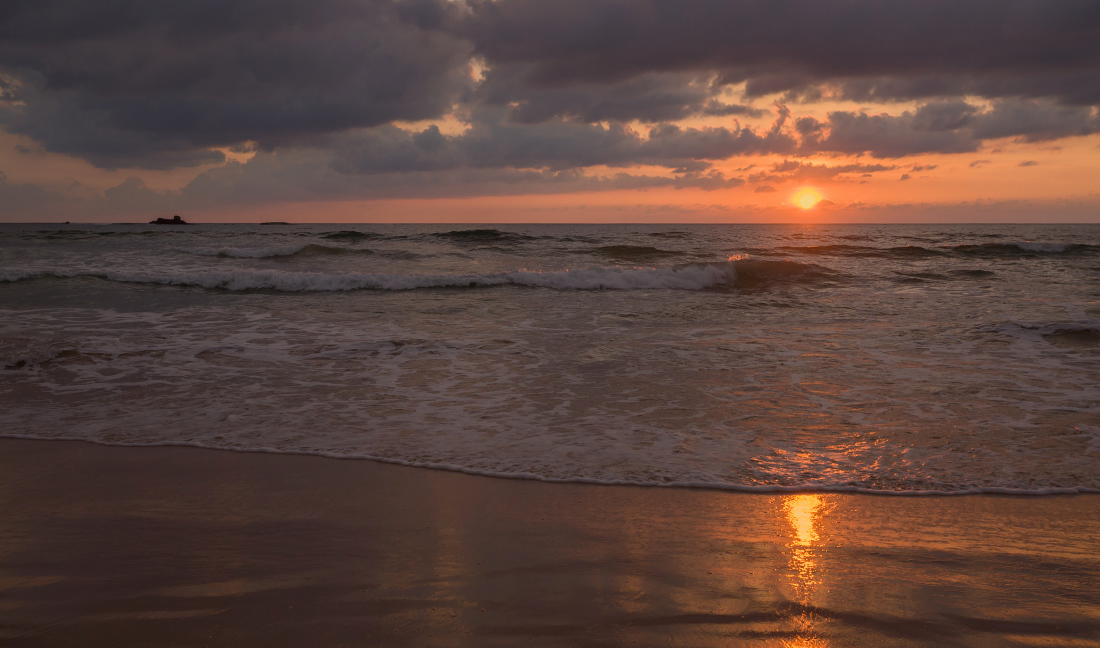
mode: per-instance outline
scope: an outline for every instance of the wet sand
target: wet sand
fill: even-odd
[[[1100,646],[1100,496],[1022,497],[899,497],[827,494],[766,495],[708,491],[555,484],[487,478],[355,461],[176,448],[119,448],[81,443],[0,439],[0,646],[661,646]]]

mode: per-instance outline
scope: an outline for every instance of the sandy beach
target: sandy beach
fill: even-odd
[[[175,448],[123,448],[79,442],[0,440],[0,643],[6,646],[621,646],[640,645],[743,646],[1085,646],[1100,643],[1100,496],[1032,497],[979,496],[913,497],[828,494],[754,494],[698,490],[575,485],[489,478],[351,460]]]

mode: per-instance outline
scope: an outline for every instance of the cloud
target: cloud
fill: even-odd
[[[391,126],[366,130],[334,139],[329,143],[335,153],[334,168],[344,174],[373,174],[403,171],[434,171],[463,168],[501,168],[562,170],[595,166],[621,167],[639,165],[661,166],[685,173],[706,170],[712,161],[742,155],[794,152],[796,141],[782,130],[787,117],[782,113],[769,130],[761,132],[745,127],[685,127],[663,122],[644,132],[636,131],[623,123],[591,124],[567,120],[546,121],[534,124],[520,124],[507,119],[502,109],[478,112],[470,129],[459,135],[445,136],[433,125],[416,134]]]
[[[868,164],[857,163],[831,166],[823,164],[816,164],[791,160],[785,160],[781,163],[774,164],[769,170],[749,175],[747,179],[751,182],[767,182],[772,183],[838,180],[848,180],[851,175],[867,176],[874,173],[898,169],[896,165]]]
[[[0,125],[9,132],[26,135],[44,144],[48,150],[83,157],[98,166],[163,168],[196,165],[219,160],[216,153],[202,149],[253,141],[265,148],[308,141],[315,136],[396,121],[440,117],[469,86],[469,44],[438,29],[444,5],[383,0],[301,2],[294,0],[200,0],[185,3],[118,0],[105,5],[74,0],[38,0],[13,4],[0,14],[0,85],[9,100],[0,105]]]
[[[62,203],[66,199],[62,193],[37,184],[23,183],[11,183],[3,172],[0,172],[0,205],[3,205],[5,215],[9,217],[17,217],[37,214],[52,206]]]
[[[793,0],[765,3],[748,0],[563,0],[551,3],[534,0],[468,0],[470,10],[459,26],[490,65],[524,63],[529,84],[543,87],[566,86],[573,83],[621,81],[654,71],[719,70],[728,83],[746,82],[750,96],[804,89],[823,83],[848,84],[848,94],[856,94],[855,84],[863,82],[863,97],[910,98],[960,95],[979,87],[985,96],[1051,96],[1067,101],[1095,102],[1100,91],[1095,83],[1100,66],[1100,8],[1088,0]]]
[[[225,164],[224,149],[319,150],[340,175],[472,173],[477,170],[559,172],[591,167],[648,165],[672,169],[681,182],[713,183],[711,162],[746,155],[868,154],[885,160],[926,153],[968,153],[997,138],[1037,142],[1100,132],[1100,6],[1091,0],[673,0],[202,0],[185,2],[40,0],[14,3],[0,12],[0,130],[28,137],[44,151],[75,156],[107,169],[167,169]],[[800,116],[780,104],[773,127],[748,127],[733,119],[716,128],[676,122],[693,117],[766,118],[749,100],[765,93],[786,93],[792,102],[855,96],[872,102],[920,99],[921,105],[905,112],[834,111],[823,120]],[[431,125],[414,134],[396,126],[453,115],[467,131],[448,135]],[[734,96],[741,82],[746,96]]]
[[[811,99],[827,90],[836,98],[865,103],[878,103],[919,100],[935,97],[953,97],[972,96],[992,98],[1054,98],[1067,105],[1095,105],[1100,103],[1100,72],[1094,61],[1089,68],[1075,69],[1078,65],[1070,65],[1064,70],[1052,65],[1038,72],[1028,66],[995,74],[975,76],[961,75],[951,71],[913,76],[893,76],[835,79],[826,82],[827,88],[817,81],[800,88],[787,90],[792,101],[800,98]]]
[[[1026,161],[1020,162],[1018,166],[1023,167],[1027,167],[1038,166],[1039,163],[1037,161],[1030,160]]]
[[[926,103],[913,111],[906,111],[899,115],[844,111],[830,112],[825,123],[809,117],[796,120],[796,128],[803,140],[800,151],[871,155],[880,158],[896,158],[925,153],[960,153],[977,151],[984,140],[1013,137],[1032,142],[1100,132],[1100,119],[1091,108],[1061,106],[1049,101],[1027,100],[997,100],[985,111],[959,100]]]
[[[719,116],[763,116],[767,111],[736,103],[727,103],[718,98],[723,89],[715,84],[715,73],[646,73],[623,81],[607,83],[579,83],[561,87],[544,87],[527,83],[531,73],[530,65],[503,64],[489,68],[473,99],[491,106],[510,106],[509,120],[521,123],[537,123],[562,117],[586,123],[616,121],[668,122],[698,115]]]
[[[976,117],[972,125],[974,136],[979,139],[994,139],[1006,137],[1019,137],[1029,142],[1044,141],[1073,136],[1090,134],[1100,132],[1100,119],[1090,107],[1063,106],[1047,102],[999,100],[994,102],[991,110]]]
[[[979,143],[968,130],[935,130],[923,127],[916,113],[906,112],[898,116],[840,111],[829,113],[827,124],[821,124],[816,132],[829,131],[827,136],[806,140],[803,146],[805,150],[852,154],[868,153],[877,158],[895,158],[924,153],[959,153],[977,150]]]
[[[100,213],[201,210],[217,207],[287,202],[307,202],[323,200],[366,200],[400,198],[433,198],[498,195],[548,194],[634,189],[666,188],[715,190],[740,186],[744,181],[712,170],[664,176],[620,172],[597,174],[578,169],[510,169],[461,167],[368,174],[346,174],[336,169],[331,151],[317,148],[299,148],[258,153],[246,163],[232,162],[203,172],[179,191],[159,191],[148,188],[135,177],[107,191],[102,201],[83,201],[83,210]]]

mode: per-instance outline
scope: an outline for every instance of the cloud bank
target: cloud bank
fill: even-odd
[[[760,194],[787,180],[899,169],[897,160],[914,155],[976,153],[994,139],[1045,142],[1100,133],[1100,3],[1090,0],[463,0],[200,0],[184,3],[161,0],[12,0],[0,10],[0,130],[29,138],[40,150],[76,157],[102,169],[208,168],[178,194],[231,201],[265,195],[348,197],[576,190],[659,186],[721,188],[756,182]],[[714,166],[736,157],[870,156],[880,162],[813,164],[735,176]],[[60,200],[65,190],[4,182],[0,182],[0,202],[23,209]],[[139,185],[117,187],[114,200],[136,204],[161,200]],[[855,101],[862,107],[807,115],[821,101]],[[259,151],[249,164],[226,163],[226,151]]]

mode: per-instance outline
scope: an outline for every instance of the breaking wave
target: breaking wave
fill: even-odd
[[[738,260],[711,264],[692,264],[671,268],[642,268],[596,267],[552,272],[523,270],[492,274],[395,274],[292,272],[253,269],[243,270],[176,272],[137,271],[11,272],[0,276],[0,280],[9,282],[38,278],[96,278],[117,282],[188,286],[235,291],[270,290],[285,292],[317,292],[363,290],[401,291],[428,288],[472,288],[510,285],[561,290],[645,290],[650,289],[701,290],[715,288],[752,289],[768,284],[813,281],[832,276],[831,272],[819,266],[782,261]]]

